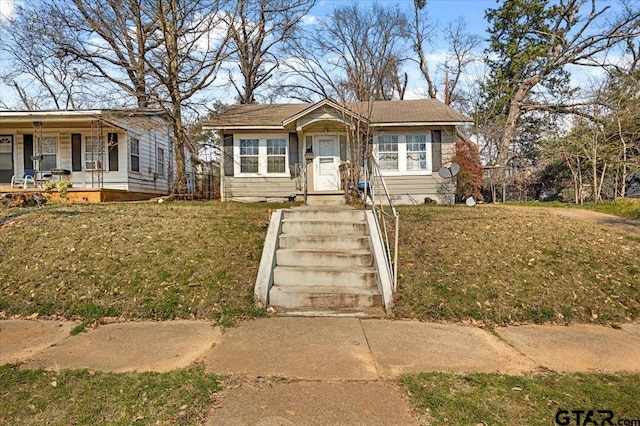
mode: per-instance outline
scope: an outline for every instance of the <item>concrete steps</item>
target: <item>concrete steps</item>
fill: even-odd
[[[378,278],[369,241],[365,212],[348,208],[318,208],[285,210],[281,225],[281,233],[278,238],[278,248],[275,253],[275,266],[273,270],[273,285],[269,292],[269,303],[279,314],[290,315],[344,316],[375,317],[384,316],[382,295],[378,287]]]

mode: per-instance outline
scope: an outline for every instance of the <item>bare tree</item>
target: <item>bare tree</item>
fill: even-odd
[[[375,3],[362,9],[357,5],[344,6],[335,9],[326,21],[321,22],[313,33],[300,31],[287,49],[292,54],[287,64],[289,71],[300,80],[297,84],[299,93],[309,93],[327,97],[345,97],[340,101],[355,100],[363,101],[392,99],[405,84],[399,76],[401,66],[404,56],[401,49],[406,39],[407,20],[398,7],[385,8]]]
[[[8,60],[8,67],[2,70],[1,77],[6,84],[14,89],[23,108],[32,110],[46,108],[78,108],[86,98],[84,91],[88,77],[88,70],[81,61],[63,54],[46,35],[50,25],[50,16],[43,11],[18,5],[10,20],[1,27],[0,50]]]
[[[256,91],[271,79],[279,64],[278,48],[291,37],[301,20],[315,4],[315,0],[238,0],[236,12],[228,12],[226,16],[226,22],[230,30],[230,42],[235,52],[230,59],[236,62],[240,72],[242,81],[238,83],[230,70],[229,79],[237,93],[239,104],[256,103]]]
[[[429,98],[436,98],[437,92],[437,88],[431,75],[429,68],[425,49],[425,45],[430,41],[435,32],[436,27],[428,20],[426,5],[428,0],[414,0],[413,18],[410,29],[413,44],[413,48],[417,56],[417,60],[420,71],[427,84],[427,91]]]
[[[183,120],[183,109],[193,97],[213,83],[222,64],[229,54],[228,46],[229,32],[224,22],[226,2],[218,0],[150,0],[154,6],[152,19],[159,24],[153,39],[157,46],[146,58],[147,65],[162,86],[154,96],[165,111],[172,125],[175,151],[176,170],[175,179],[175,191],[180,194],[186,191],[185,152],[187,137]]]
[[[482,41],[480,37],[476,35],[468,33],[466,22],[462,17],[447,24],[445,31],[445,39],[448,45],[448,54],[442,67],[445,75],[444,93],[445,97],[444,101],[446,105],[457,104],[462,104],[463,99],[458,89],[467,67],[479,59],[475,54],[476,50],[480,47]]]

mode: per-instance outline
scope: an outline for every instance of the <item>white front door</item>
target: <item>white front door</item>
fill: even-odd
[[[339,173],[340,157],[339,137],[335,136],[316,136],[313,146],[314,148],[314,168],[315,182],[314,189],[317,191],[335,191],[340,189],[340,177]]]

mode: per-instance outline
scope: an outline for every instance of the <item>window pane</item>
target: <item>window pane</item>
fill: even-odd
[[[131,158],[131,170],[137,172],[139,172],[139,157],[134,155],[132,155]]]
[[[286,141],[283,139],[267,139],[267,155],[286,155]]]
[[[55,137],[42,137],[40,147],[42,155],[43,154],[56,154],[57,152],[57,138]]]
[[[378,157],[379,165],[382,170],[398,170],[398,135],[383,135],[378,137]]]
[[[381,169],[386,170],[398,170],[398,154],[388,153],[379,153],[379,165]]]
[[[249,139],[243,140],[245,139],[241,140],[240,141],[240,155],[258,155],[258,148],[259,144],[257,139]]]
[[[56,168],[57,165],[56,160],[56,155],[54,154],[45,154],[44,153],[43,158],[41,165],[41,170],[44,171],[51,171],[51,170]]]
[[[285,173],[285,156],[269,156],[267,162],[268,168],[267,173]]]
[[[241,171],[243,173],[258,173],[258,157],[256,156],[253,156],[249,157],[241,157],[240,161]]]
[[[407,162],[407,170],[426,170],[426,135],[407,135],[406,138]]]

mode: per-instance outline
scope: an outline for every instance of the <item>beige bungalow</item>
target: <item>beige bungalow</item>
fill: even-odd
[[[222,169],[223,173],[221,188],[223,200],[264,200],[301,197],[305,191],[309,194],[341,193],[344,189],[340,174],[341,165],[363,160],[357,150],[353,150],[350,143],[353,134],[367,134],[369,150],[376,160],[392,199],[397,204],[423,203],[428,198],[440,202],[451,202],[453,188],[438,175],[439,168],[451,158],[455,141],[461,139],[457,127],[471,121],[464,115],[435,99],[383,101],[364,103],[339,104],[328,99],[313,104],[307,103],[262,105],[236,105],[230,107],[203,126],[217,131],[223,143]]]
[[[158,110],[58,110],[54,111],[0,111],[0,186],[7,191],[13,177],[23,178],[25,172],[34,173],[35,189],[43,188],[48,181],[67,181],[73,183],[68,198],[73,199],[74,193],[86,201],[126,200],[143,199],[169,194],[173,175],[172,131],[163,113]],[[23,182],[24,189],[31,188],[30,182]],[[104,193],[112,194],[105,198]]]

